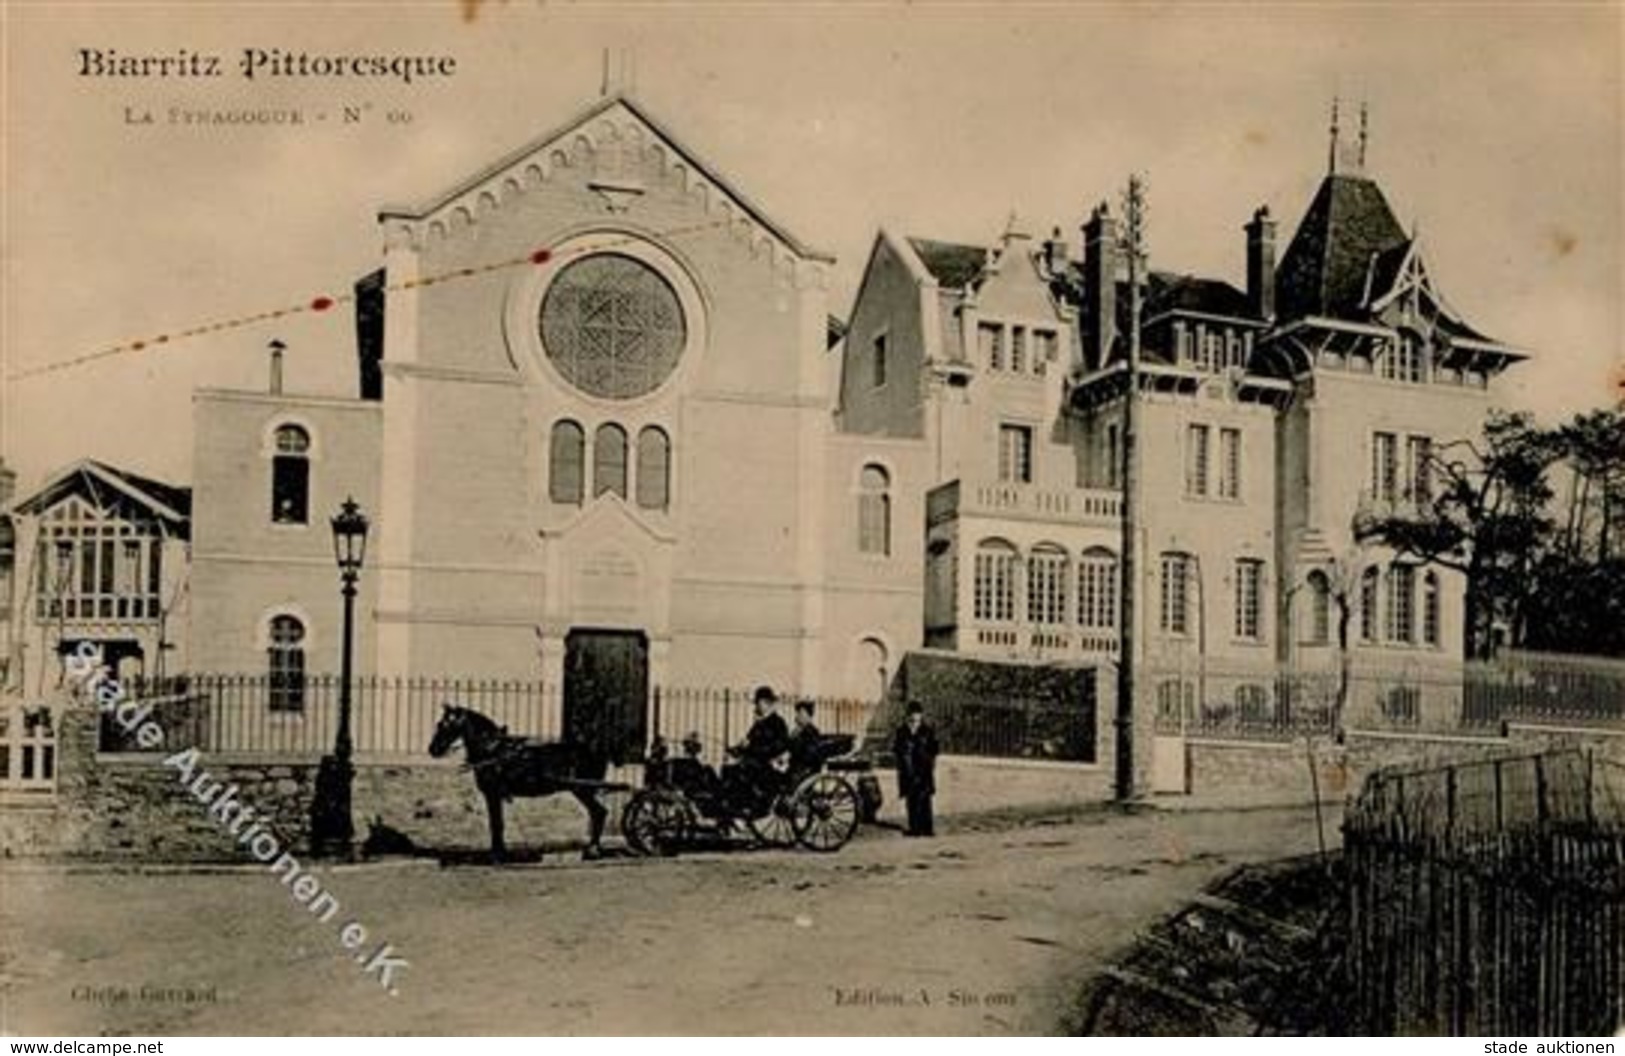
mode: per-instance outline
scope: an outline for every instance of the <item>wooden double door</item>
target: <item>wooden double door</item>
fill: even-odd
[[[621,763],[641,760],[648,742],[649,648],[647,636],[639,631],[600,629],[575,629],[567,634],[564,667],[563,729],[566,739],[596,746],[613,762]]]

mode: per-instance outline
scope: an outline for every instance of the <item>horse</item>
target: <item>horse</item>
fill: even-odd
[[[589,814],[590,836],[582,858],[589,860],[602,856],[601,838],[609,812],[597,797],[608,788],[604,781],[610,763],[605,753],[574,741],[545,742],[510,734],[487,717],[471,709],[447,703],[427,749],[432,757],[444,757],[459,740],[463,744],[467,763],[486,802],[493,862],[505,860],[503,802],[516,796],[545,797],[561,793],[572,794]]]

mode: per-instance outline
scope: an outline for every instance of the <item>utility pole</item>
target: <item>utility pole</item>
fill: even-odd
[[[1136,665],[1138,490],[1137,430],[1141,316],[1142,307],[1141,278],[1144,261],[1145,209],[1143,180],[1137,175],[1130,175],[1127,193],[1124,245],[1127,255],[1129,298],[1129,313],[1126,372],[1127,388],[1125,397],[1121,451],[1120,564],[1119,645],[1118,682],[1115,721],[1116,744],[1114,794],[1119,802],[1131,801],[1137,797],[1134,760],[1134,717],[1136,701]]]

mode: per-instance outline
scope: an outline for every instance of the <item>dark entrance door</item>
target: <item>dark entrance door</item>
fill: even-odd
[[[636,631],[572,630],[566,638],[563,725],[565,739],[596,746],[614,762],[641,760],[647,740],[648,646],[646,635]]]

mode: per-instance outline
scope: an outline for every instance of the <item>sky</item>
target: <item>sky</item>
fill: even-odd
[[[424,200],[570,117],[598,97],[604,49],[635,55],[635,97],[800,239],[836,254],[830,310],[845,315],[876,229],[980,243],[994,239],[1016,211],[1039,236],[1059,224],[1077,249],[1077,227],[1098,200],[1116,201],[1131,170],[1148,180],[1152,267],[1243,280],[1243,224],[1262,203],[1280,220],[1282,249],[1326,170],[1328,105],[1340,95],[1347,125],[1361,100],[1370,108],[1368,165],[1404,224],[1419,232],[1437,285],[1475,327],[1534,355],[1494,391],[1496,402],[1553,419],[1614,400],[1622,360],[1622,5],[1165,4],[569,5],[522,2],[382,4],[22,3],[3,0],[3,297],[0,308],[0,452],[26,489],[75,458],[95,457],[182,484],[191,478],[190,396],[196,387],[263,387],[267,341],[285,341],[290,391],[353,392],[353,319],[345,305],[37,373],[111,346],[338,295],[380,262],[379,207]],[[233,64],[243,49],[455,57],[456,74],[410,84],[238,76]],[[222,55],[229,75],[218,78],[81,76],[80,48],[159,57],[185,50]],[[304,110],[304,127],[201,127],[167,124],[170,108]],[[360,123],[312,122],[313,113],[361,107]]]

